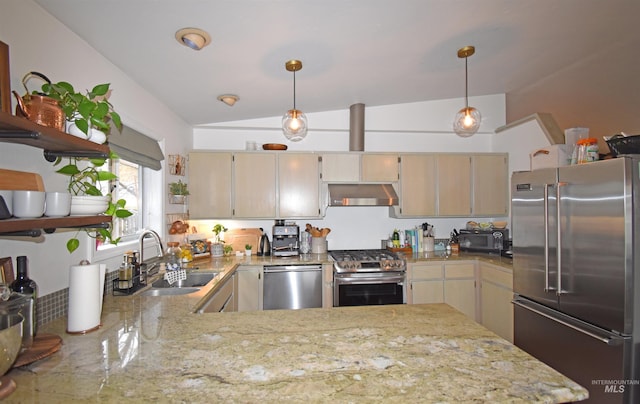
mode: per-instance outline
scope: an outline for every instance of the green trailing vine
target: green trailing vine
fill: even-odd
[[[56,172],[69,177],[68,191],[73,195],[104,196],[99,184],[106,181],[109,182],[117,180],[117,176],[109,171],[99,169],[106,164],[107,159],[103,158],[86,158],[70,157],[68,163],[57,170]],[[125,218],[131,216],[133,213],[125,208],[126,201],[122,198],[114,202],[110,199],[104,214],[115,218]],[[114,239],[112,235],[113,226],[113,222],[110,222],[107,228],[87,229],[83,229],[91,238],[99,238],[104,241],[111,244],[116,244],[120,241],[119,237]],[[80,243],[76,232],[75,236],[68,240],[66,246],[69,253],[73,252],[79,247]],[[118,159],[117,155],[114,152],[110,152],[109,159]],[[61,164],[64,158],[59,158],[54,162],[54,166]]]

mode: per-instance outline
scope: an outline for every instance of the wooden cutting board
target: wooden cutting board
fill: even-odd
[[[37,173],[19,171],[4,169],[0,169],[0,189],[7,190],[22,190],[41,191],[45,191],[42,177]]]
[[[252,245],[252,250],[254,254],[258,252],[259,243],[262,232],[259,228],[239,228],[237,229],[230,229],[224,233],[224,240],[226,245],[230,245],[233,247],[233,251],[244,251],[246,243]]]

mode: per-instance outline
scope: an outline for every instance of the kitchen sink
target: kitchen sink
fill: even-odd
[[[166,288],[151,288],[140,294],[143,296],[159,296],[178,295],[182,295],[196,292],[201,289],[197,287],[183,287],[179,288],[175,287],[168,287]]]
[[[183,288],[189,288],[200,287],[204,286],[213,279],[216,275],[216,273],[208,273],[192,272],[187,274],[187,278],[186,279],[175,282],[172,284],[163,279],[159,279],[152,283],[152,288],[170,288],[174,289]]]

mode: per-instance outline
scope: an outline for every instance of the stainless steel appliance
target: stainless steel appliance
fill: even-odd
[[[514,336],[515,344],[574,380],[589,390],[591,403],[640,403],[640,257],[634,252],[640,252],[640,213],[640,189],[639,157],[626,157],[567,167],[514,173],[511,186],[514,281]]]
[[[272,241],[271,245],[272,249],[272,255],[278,257],[287,257],[299,255],[299,226],[292,224],[287,224],[282,220],[277,220],[272,229]]]
[[[462,229],[459,232],[458,239],[461,251],[468,251],[492,253],[501,254],[502,251],[507,249],[509,241],[509,230],[507,229],[470,230]]]
[[[263,310],[286,309],[318,308],[322,307],[322,266],[319,264],[311,265],[270,265],[264,266],[263,295]]]
[[[330,250],[329,255],[334,262],[334,307],[345,306],[377,305],[390,304],[406,304],[406,262],[396,254],[390,251],[382,249],[375,250]]]

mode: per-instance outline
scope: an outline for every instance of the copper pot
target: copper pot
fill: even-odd
[[[27,92],[22,98],[15,90],[13,93],[17,100],[16,113],[17,116],[25,117],[31,121],[42,126],[51,127],[61,131],[65,131],[65,116],[64,112],[60,106],[58,100],[42,95],[29,94],[29,91],[26,85],[26,81],[34,75],[50,84],[52,82],[45,76],[37,72],[30,72],[24,76],[22,81]]]

